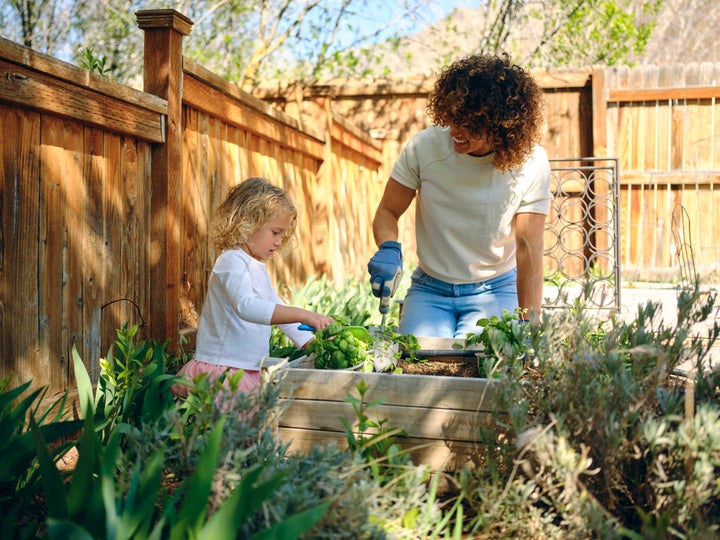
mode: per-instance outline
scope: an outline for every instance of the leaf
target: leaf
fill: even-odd
[[[200,540],[213,540],[219,538],[233,538],[240,525],[249,519],[255,511],[261,507],[264,501],[272,495],[281,484],[287,474],[279,471],[269,479],[260,484],[256,483],[265,467],[256,466],[247,472],[240,483],[235,487],[232,494],[206,524],[198,538]]]
[[[84,418],[93,413],[93,406],[97,404],[93,397],[93,387],[87,370],[79,354],[75,345],[73,345],[72,354],[75,378],[77,383],[78,391],[78,397],[81,409],[81,413]]]
[[[48,521],[48,535],[50,539],[65,540],[94,540],[93,536],[82,527],[68,520],[61,520],[50,518]]]
[[[252,536],[252,540],[293,540],[299,538],[317,524],[324,517],[331,503],[327,502],[320,505],[298,513],[287,518],[268,529],[259,532]]]
[[[153,524],[152,519],[155,514],[155,506],[160,492],[162,476],[165,461],[164,454],[165,448],[160,448],[152,456],[149,461],[136,469],[131,480],[130,487],[125,497],[123,509],[118,522],[118,540],[145,537],[149,536],[147,532]]]
[[[67,501],[69,517],[77,522],[82,521],[86,528],[90,529],[91,535],[96,531],[104,531],[105,519],[105,512],[97,474],[99,470],[99,456],[102,449],[98,432],[96,431],[93,415],[85,418],[82,435],[78,443],[78,460],[74,470],[70,487],[67,493]]]
[[[46,495],[47,513],[49,517],[58,519],[65,518],[69,515],[69,510],[65,493],[65,488],[59,471],[49,453],[46,442],[41,433],[38,426],[32,416],[30,419],[30,429],[35,443],[41,475],[41,481]]]
[[[185,496],[182,502],[182,507],[177,517],[177,524],[181,525],[180,529],[199,530],[207,509],[208,501],[215,472],[225,421],[223,416],[216,424],[209,436],[195,471],[184,487]]]

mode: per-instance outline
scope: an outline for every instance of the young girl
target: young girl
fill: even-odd
[[[238,389],[247,392],[255,390],[260,381],[260,362],[269,356],[271,325],[276,324],[299,347],[303,347],[314,337],[311,332],[298,330],[299,324],[304,323],[318,330],[326,328],[334,319],[297,307],[284,305],[274,289],[265,264],[275,253],[286,249],[295,232],[297,210],[287,193],[264,178],[249,178],[231,189],[226,199],[219,207],[213,223],[213,240],[218,256],[211,274],[197,334],[195,356],[178,372],[191,379],[201,373],[206,373],[213,379],[225,372],[229,375],[241,368],[244,373]],[[175,385],[172,391],[182,397],[187,396],[187,386]]]

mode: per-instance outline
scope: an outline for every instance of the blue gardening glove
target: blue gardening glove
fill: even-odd
[[[400,280],[395,278],[402,273],[402,257],[401,244],[396,241],[385,241],[380,244],[379,249],[371,259],[368,264],[368,268],[373,295],[379,298],[387,298],[392,296],[397,288]]]

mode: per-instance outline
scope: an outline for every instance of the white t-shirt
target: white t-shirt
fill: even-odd
[[[242,249],[224,251],[217,259],[209,279],[207,295],[202,310],[196,340],[195,359],[202,362],[252,370],[258,370],[260,360],[269,356],[269,344],[271,333],[270,321],[276,305],[283,303],[276,293],[264,263],[253,258]],[[311,332],[297,330],[297,324],[279,325],[282,330],[299,348],[313,337]]]
[[[515,218],[516,213],[531,213],[548,214],[552,196],[550,190],[551,172],[546,152],[541,146],[536,147],[522,167],[503,173],[492,165],[493,154],[477,157],[458,153],[454,151],[448,128],[430,126],[414,136],[404,148],[394,166],[390,176],[399,183],[417,191],[416,212],[416,240],[419,265],[428,275],[453,284],[470,283],[488,280],[516,267]]]

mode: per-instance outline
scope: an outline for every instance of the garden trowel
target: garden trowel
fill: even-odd
[[[381,329],[385,328],[386,315],[389,311],[390,298],[393,296],[400,283],[402,276],[402,271],[400,267],[398,267],[391,281],[383,284],[382,291],[389,291],[387,295],[382,295],[380,298],[379,307],[379,311],[381,314]]]

